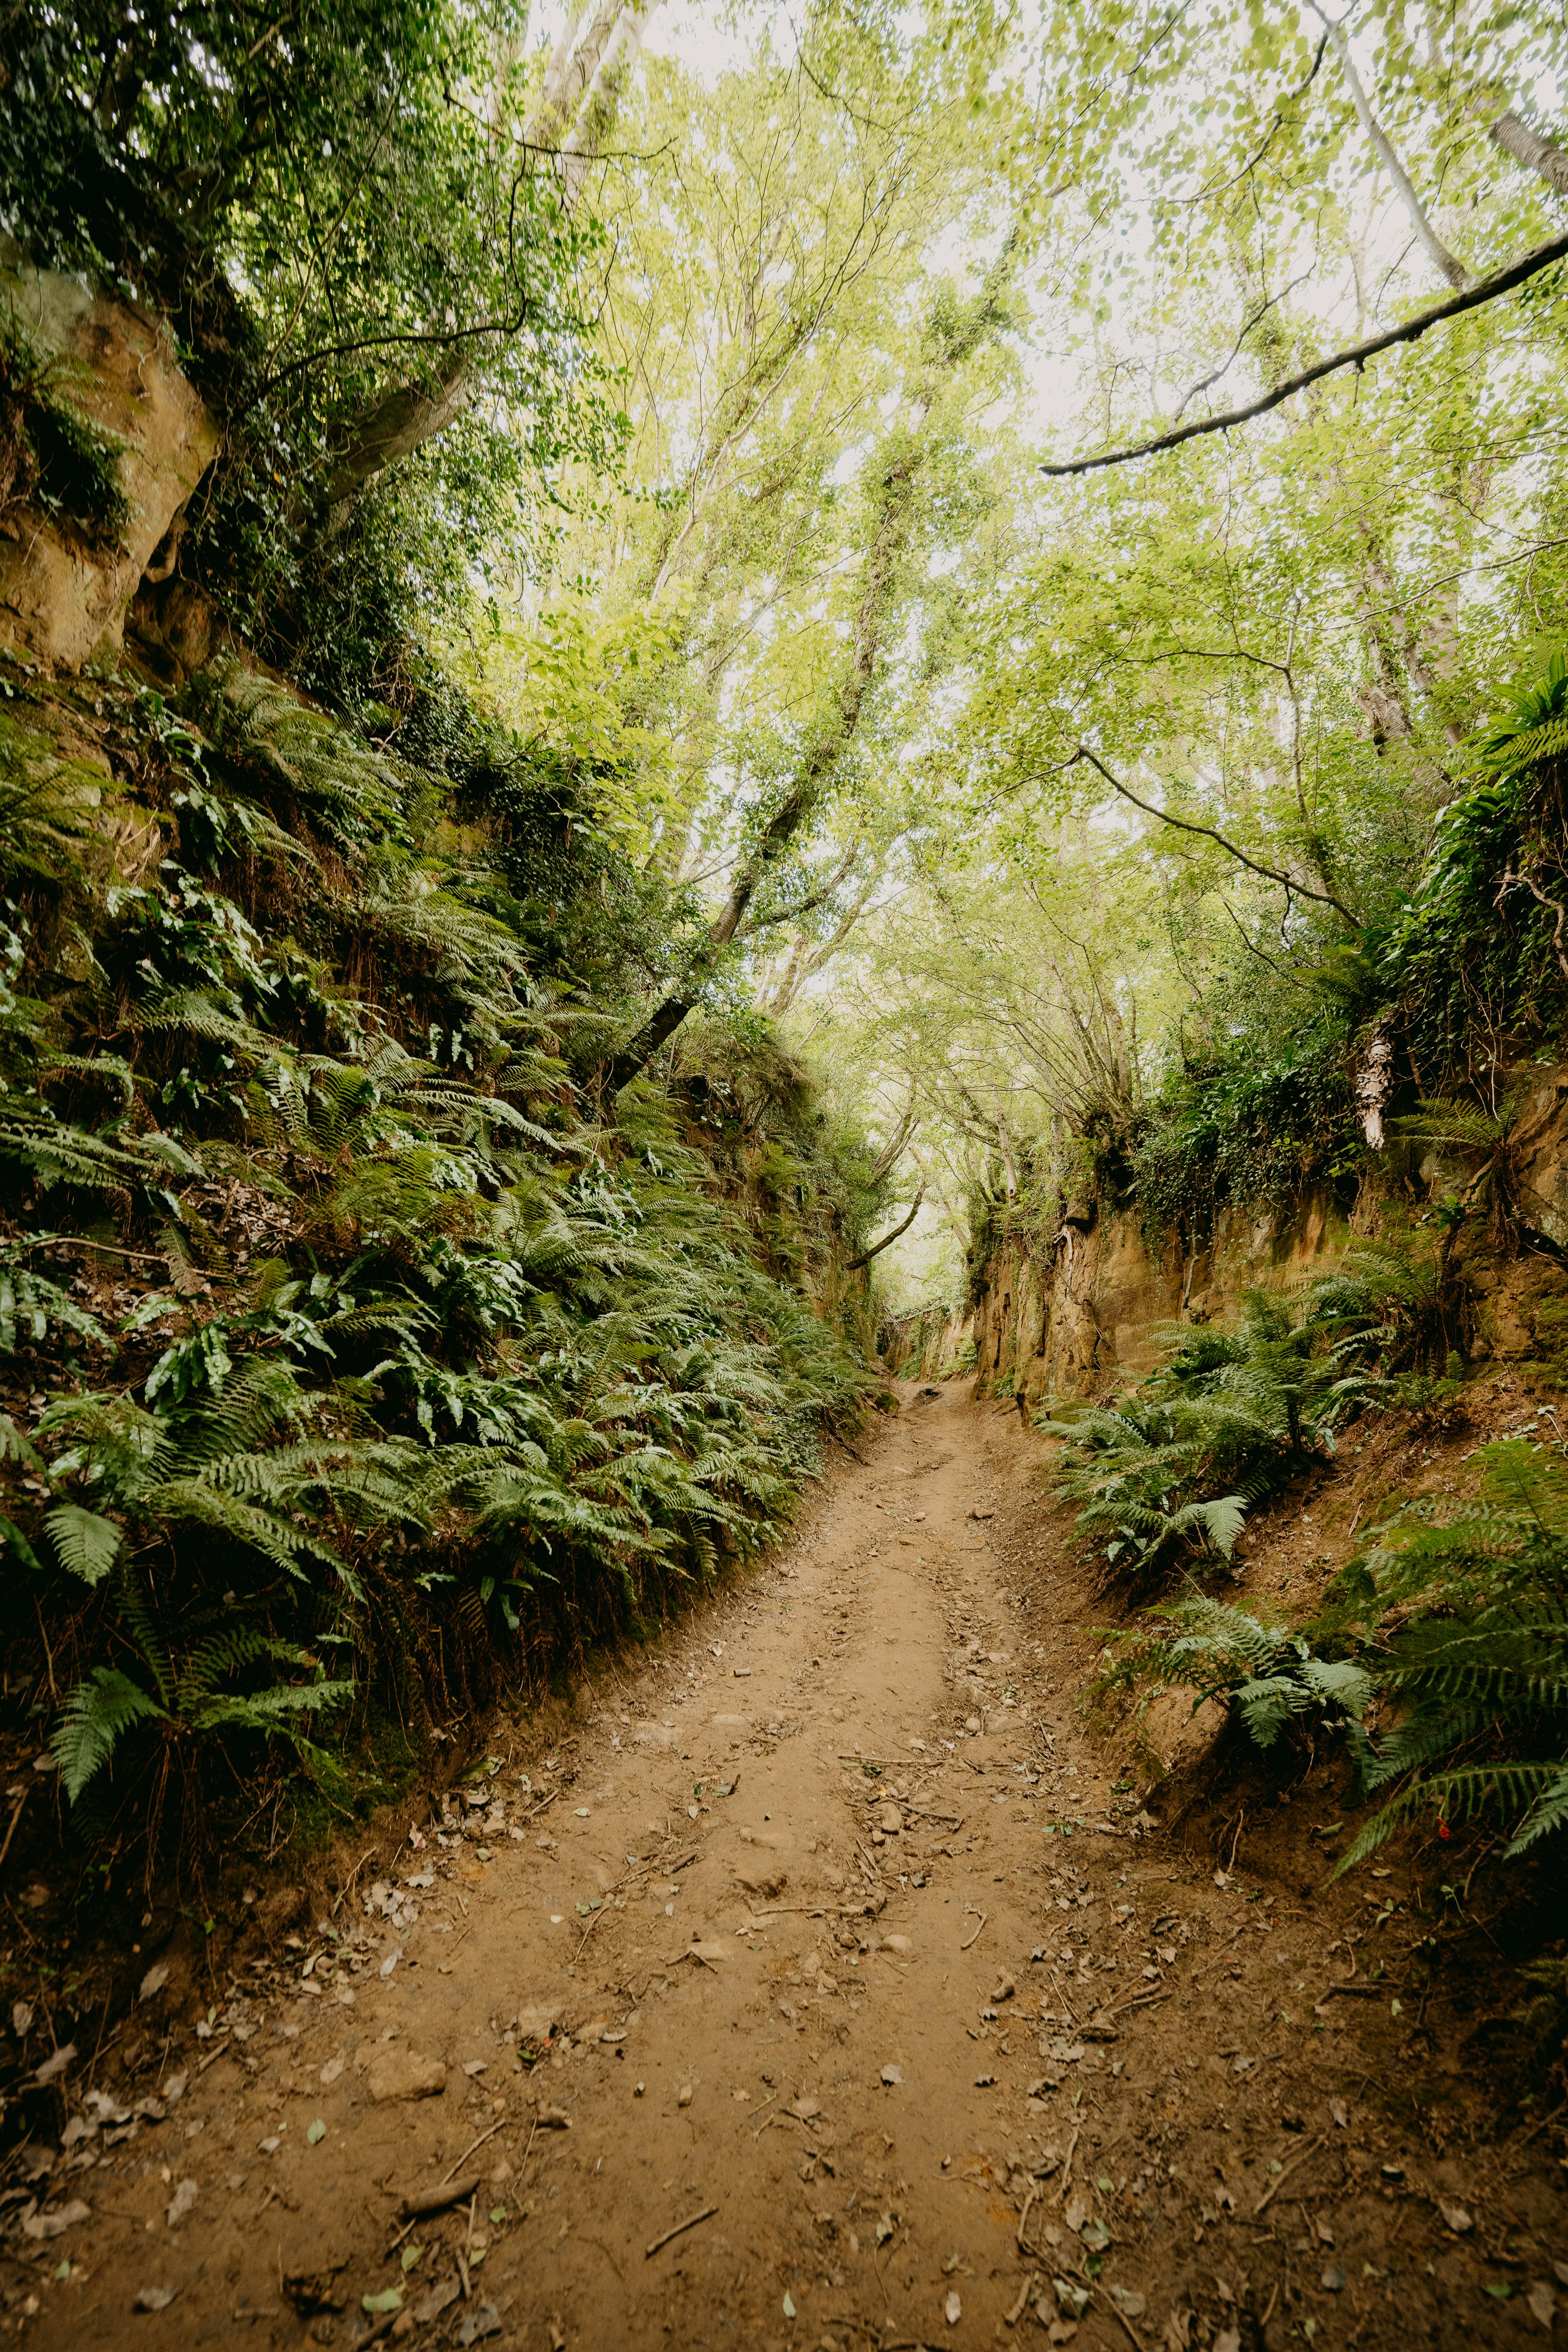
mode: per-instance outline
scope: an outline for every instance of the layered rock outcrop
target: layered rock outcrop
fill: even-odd
[[[164,322],[61,273],[37,269],[8,242],[0,247],[0,294],[20,328],[51,363],[58,395],[113,440],[129,512],[119,543],[97,541],[37,507],[15,509],[0,521],[0,637],[55,669],[78,670],[93,656],[113,656],[121,643],[127,608],[144,577],[156,574],[160,551],[218,446],[219,429],[178,364],[172,339]]]

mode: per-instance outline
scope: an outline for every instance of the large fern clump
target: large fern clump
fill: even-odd
[[[1401,1829],[1426,1819],[1443,1835],[1479,1814],[1497,1815],[1511,1858],[1568,1826],[1568,1458],[1517,1440],[1483,1448],[1480,1496],[1458,1507],[1423,1498],[1400,1508],[1335,1585],[1318,1625],[1297,1632],[1198,1595],[1163,1607],[1112,1645],[1106,1681],[1135,1688],[1175,1684],[1225,1701],[1259,1748],[1270,1748],[1290,1727],[1319,1726],[1343,1734],[1356,1762],[1362,1797],[1385,1799],[1357,1832],[1340,1866],[1352,1867]],[[1375,1735],[1365,1727],[1375,1700],[1385,1724]]]
[[[1501,1816],[1511,1856],[1568,1824],[1568,1460],[1518,1440],[1483,1448],[1481,1496],[1442,1513],[1423,1498],[1396,1517],[1346,1581],[1345,1599],[1371,1620],[1364,1654],[1399,1712],[1394,1728],[1362,1754],[1362,1778],[1368,1791],[1400,1787],[1359,1833],[1346,1860],[1360,1860],[1401,1826],[1426,1813],[1446,1828],[1484,1811]]]
[[[1197,1556],[1229,1559],[1250,1507],[1333,1446],[1333,1432],[1365,1391],[1362,1330],[1335,1332],[1275,1294],[1254,1290],[1246,1297],[1242,1327],[1236,1333],[1176,1327],[1166,1334],[1166,1361],[1131,1398],[1067,1418],[1042,1417],[1036,1425],[1064,1441],[1056,1475],[1062,1491],[1081,1504],[1079,1526],[1102,1542],[1107,1564],[1127,1582],[1143,1581]]]
[[[0,772],[0,1386],[8,1397],[0,1533],[27,1598],[9,1629],[10,1685],[49,1712],[60,1787],[82,1838],[154,1846],[175,1790],[183,1837],[284,1786],[339,1805],[374,1790],[378,1742],[405,1758],[432,1742],[444,1717],[534,1686],[596,1640],[641,1634],[786,1526],[829,1426],[854,1423],[865,1387],[866,1287],[845,1276],[881,1198],[869,1151],[826,1130],[805,1075],[756,1021],[712,1016],[609,1114],[599,1067],[647,977],[613,964],[646,940],[603,919],[613,857],[591,832],[582,908],[519,903],[519,818],[379,752],[275,682],[230,661],[196,681],[178,713],[153,694],[109,687],[140,797],[95,769],[87,786],[31,737]],[[600,935],[594,992],[539,943]],[[555,894],[574,887],[570,822],[541,864]]]
[[[1320,1658],[1301,1633],[1207,1595],[1195,1594],[1152,1609],[1145,1625],[1115,1638],[1104,1676],[1107,1686],[1176,1685],[1195,1692],[1195,1706],[1212,1697],[1226,1701],[1258,1748],[1270,1749],[1288,1729],[1319,1724],[1340,1729],[1361,1723],[1377,1688],[1368,1671],[1355,1660]]]

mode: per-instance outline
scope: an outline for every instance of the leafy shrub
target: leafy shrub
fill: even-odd
[[[1228,1204],[1291,1204],[1310,1181],[1329,1174],[1349,1173],[1358,1163],[1360,1144],[1346,1074],[1345,1039],[1342,1022],[1322,1013],[1287,1037],[1247,1036],[1170,1076],[1144,1115],[1133,1155],[1136,1193],[1145,1225],[1151,1234],[1182,1231],[1196,1238],[1211,1233],[1217,1217]]]

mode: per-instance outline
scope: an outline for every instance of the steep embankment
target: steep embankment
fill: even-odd
[[[1364,1886],[1322,1887],[1315,1804],[1288,1791],[1186,1833],[1082,1717],[1096,1658],[1094,1605],[1037,1481],[1042,1447],[1006,1411],[926,1391],[833,1482],[791,1549],[664,1643],[642,1671],[604,1673],[548,1748],[504,1729],[465,1801],[398,1822],[332,1905],[225,1981],[153,1987],[123,2039],[69,2069],[66,2146],[38,2167],[23,2229],[31,2334],[45,2344],[225,2338],[241,2327],[273,2344],[377,2334],[533,2345],[989,2343],[1009,2327],[1107,2352],[1112,2345],[1510,2345],[1549,2313],[1560,2204],[1538,2139],[1488,2146],[1489,2086],[1460,2038],[1485,1994],[1431,1976],[1420,1885],[1400,1865]],[[404,2225],[402,2200],[424,2188],[459,2200]]]
[[[1354,1197],[1312,1190],[1286,1208],[1258,1204],[1222,1210],[1207,1235],[1196,1243],[1176,1230],[1153,1231],[1138,1207],[1090,1197],[1065,1202],[1047,1231],[1001,1213],[984,1244],[968,1314],[912,1332],[920,1369],[931,1371],[964,1340],[972,1342],[976,1372],[993,1393],[1015,1395],[1032,1408],[1045,1399],[1099,1395],[1147,1371],[1158,1360],[1157,1326],[1174,1321],[1228,1323],[1252,1287],[1291,1290],[1339,1270],[1360,1240],[1404,1242],[1446,1194],[1469,1193],[1478,1155],[1384,1139]],[[1556,1355],[1568,1286],[1568,1068],[1531,1061],[1514,1073],[1516,1151],[1509,1180],[1522,1206],[1523,1255],[1500,1262],[1471,1244],[1465,1253],[1473,1363],[1535,1363]]]
[[[881,1194],[869,1153],[825,1127],[806,1073],[757,1026],[695,1017],[653,1072],[615,1097],[605,1058],[643,1013],[651,959],[679,958],[673,896],[604,816],[605,777],[489,718],[422,661],[405,752],[387,751],[236,649],[195,669],[136,593],[213,438],[161,328],[63,279],[26,272],[12,289],[104,428],[71,444],[112,512],[96,536],[60,509],[0,551],[0,1538],[18,1604],[5,1617],[0,1765],[12,1787],[0,1842],[23,1894],[0,1979],[26,2018],[0,2072],[0,2121],[14,2138],[53,2126],[48,2057],[129,2006],[149,1959],[193,1931],[224,1948],[245,1925],[239,1885],[404,1790],[444,1784],[483,1709],[538,1693],[593,1643],[644,1634],[788,1526],[827,1426],[853,1427],[865,1390],[866,1277],[851,1270]]]

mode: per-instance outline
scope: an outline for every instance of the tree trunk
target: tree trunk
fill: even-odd
[[[558,159],[565,205],[573,206],[590,164],[612,124],[622,91],[658,0],[593,0],[561,37],[552,53],[538,108],[525,132],[527,143]],[[480,373],[473,352],[464,348],[439,361],[430,376],[392,389],[350,422],[335,452],[326,496],[329,533],[341,527],[350,499],[387,467],[445,429],[472,404]]]
[[[1488,136],[1497,147],[1523,167],[1533,172],[1558,194],[1568,195],[1568,152],[1531,130],[1517,114],[1508,110],[1488,126]]]
[[[862,1268],[900,1237],[914,1223],[924,1202],[925,1188],[923,1184],[911,1209],[901,1223],[870,1248],[848,1263],[846,1272],[852,1272]]]
[[[715,919],[685,986],[664,1002],[614,1057],[606,1077],[610,1093],[618,1094],[640,1073],[695,1006],[718,953],[731,942],[756,894],[820,804],[835,770],[853,740],[895,602],[900,566],[908,544],[914,517],[915,484],[929,452],[923,430],[943,390],[1005,318],[998,296],[1012,257],[1010,238],[978,298],[958,322],[930,346],[914,393],[915,424],[882,478],[875,523],[865,557],[849,662],[838,688],[835,716],[818,733],[787,793],[767,824],[753,852],[740,866],[725,907]]]
[[[444,429],[468,406],[476,385],[472,362],[465,356],[450,360],[431,383],[396,386],[355,420],[350,439],[335,458],[326,494],[329,536],[340,528],[351,498],[386,467]]]
[[[621,96],[659,0],[629,0],[613,17],[611,29],[596,53],[592,72],[574,120],[560,142],[565,194],[569,209],[575,205],[591,163],[599,153],[618,113]]]
[[[621,9],[622,0],[591,0],[563,30],[551,53],[537,108],[524,134],[528,145],[557,152],[580,111],[584,95],[608,44]]]
[[[1426,252],[1456,289],[1465,289],[1476,282],[1473,272],[1445,246],[1434,228],[1400,160],[1374,114],[1350,52],[1343,27],[1312,4],[1325,26],[1355,112],[1389,176]]]

